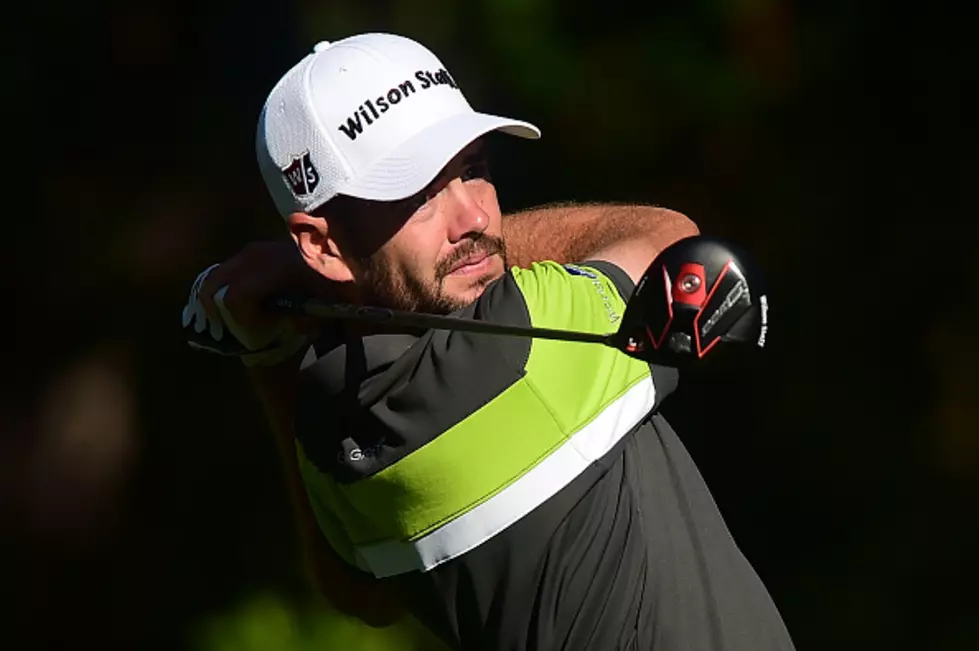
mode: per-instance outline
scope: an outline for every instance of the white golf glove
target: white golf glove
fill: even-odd
[[[182,326],[188,337],[188,343],[192,348],[216,354],[239,357],[247,367],[275,365],[287,360],[308,344],[307,337],[293,329],[284,321],[271,328],[259,329],[242,327],[228,310],[224,301],[228,289],[227,285],[220,288],[213,298],[219,314],[208,316],[200,299],[200,290],[208,274],[220,265],[214,264],[199,274],[193,283],[188,300],[182,312]]]

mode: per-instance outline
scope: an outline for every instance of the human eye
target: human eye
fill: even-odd
[[[490,178],[488,162],[485,160],[477,160],[467,164],[460,177],[464,182],[478,179],[488,181],[492,180]]]
[[[431,204],[438,194],[434,189],[426,189],[405,200],[405,210],[412,214],[417,213]]]

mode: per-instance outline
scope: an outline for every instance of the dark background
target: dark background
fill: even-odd
[[[271,440],[235,364],[190,352],[179,337],[179,314],[196,272],[253,240],[280,236],[281,225],[254,164],[253,137],[257,114],[272,84],[315,43],[365,31],[394,31],[422,41],[441,57],[475,107],[532,121],[544,131],[540,142],[495,138],[495,176],[505,211],[558,200],[655,202],[687,213],[706,232],[730,237],[755,253],[773,285],[767,354],[747,364],[725,365],[688,379],[664,410],[690,447],[741,547],[767,583],[800,649],[979,649],[979,516],[979,263],[973,254],[979,201],[979,48],[966,4],[801,2],[754,0],[634,3],[547,0],[334,2],[224,2],[58,3],[46,0],[17,6],[26,21],[9,23],[3,83],[8,187],[3,288],[15,324],[4,349],[5,388],[0,399],[0,472],[5,648],[429,649],[410,625],[384,633],[365,632],[323,610],[300,581],[287,505]]]

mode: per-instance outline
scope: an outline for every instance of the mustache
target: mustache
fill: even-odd
[[[448,275],[453,266],[460,261],[473,255],[484,253],[488,255],[499,255],[504,258],[506,251],[503,239],[499,237],[481,234],[480,238],[468,240],[436,265],[436,278],[440,281]]]

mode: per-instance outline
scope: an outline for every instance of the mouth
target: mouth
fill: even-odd
[[[482,273],[488,269],[492,261],[493,254],[485,252],[479,252],[466,257],[453,265],[449,270],[448,275],[466,275]]]

